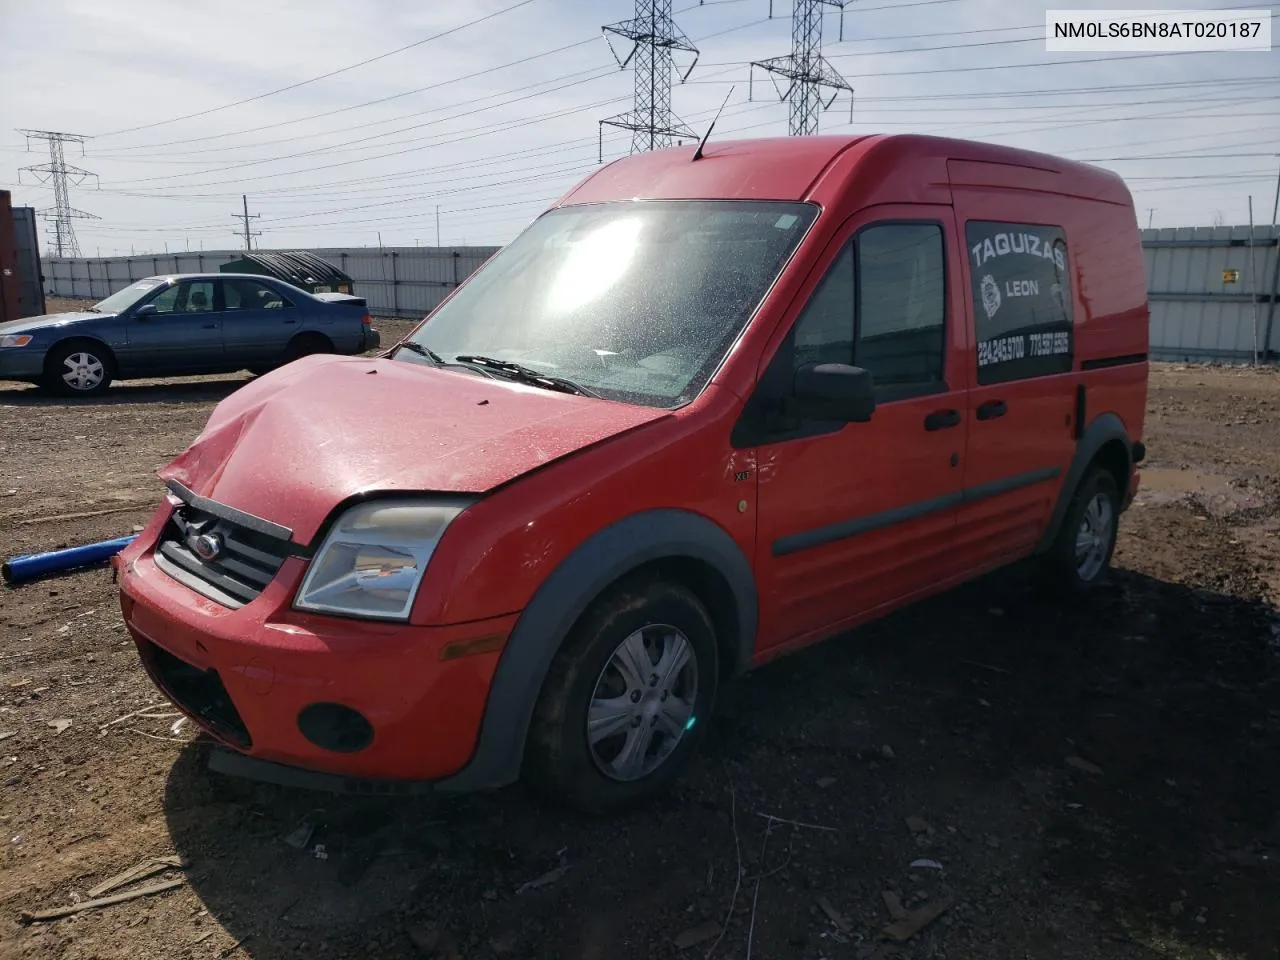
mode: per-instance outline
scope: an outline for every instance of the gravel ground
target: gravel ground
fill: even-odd
[[[1152,376],[1143,493],[1123,522],[1114,584],[1090,607],[1047,606],[1027,589],[1023,571],[1012,569],[760,670],[727,694],[700,757],[677,793],[652,808],[613,820],[584,820],[540,807],[518,787],[493,795],[410,801],[351,800],[229,780],[203,770],[209,743],[180,724],[140,671],[105,568],[0,591],[0,958],[494,957],[614,960],[663,957],[850,958],[1274,958],[1280,955],[1280,687],[1280,373],[1224,368],[1158,365]],[[247,379],[235,377],[121,383],[101,402],[58,402],[19,385],[0,385],[0,551],[6,556],[118,536],[143,523],[162,493],[154,472],[196,435],[214,404]],[[170,890],[49,922],[23,923],[23,913],[75,905],[101,883],[149,858],[178,855],[188,864],[140,882],[187,879]],[[904,910],[947,908],[902,943],[882,936],[900,902]],[[300,849],[283,839],[304,823],[311,835]],[[411,324],[378,321],[387,343]]]

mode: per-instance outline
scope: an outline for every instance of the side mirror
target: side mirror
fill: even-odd
[[[157,307],[152,302],[141,306],[134,311],[133,315],[134,319],[145,320],[157,314]]]
[[[876,409],[872,373],[863,368],[838,363],[806,364],[795,372],[793,394],[788,403],[788,412],[805,419],[851,422],[868,422]]]

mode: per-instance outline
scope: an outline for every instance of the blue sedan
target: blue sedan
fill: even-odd
[[[55,314],[0,323],[0,380],[29,381],[62,395],[93,396],[102,393],[116,379],[223,373],[247,369],[258,374],[310,353],[359,354],[380,345],[364,299],[344,294],[312,294],[273,278],[247,274],[211,273],[151,277],[140,280],[93,305],[86,312]]]

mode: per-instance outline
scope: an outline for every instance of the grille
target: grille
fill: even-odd
[[[161,536],[156,557],[157,565],[167,573],[203,595],[225,606],[237,608],[255,599],[272,580],[291,550],[288,542],[188,504],[184,504],[176,509]],[[206,545],[216,544],[217,549],[202,556],[197,550],[202,543]]]
[[[251,737],[218,674],[212,670],[202,670],[174,656],[158,646],[144,641],[144,654],[158,683],[174,702],[195,716],[208,730],[235,745],[245,749],[252,745]]]

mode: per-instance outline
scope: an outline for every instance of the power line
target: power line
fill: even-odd
[[[189,114],[101,134],[99,138],[104,138],[156,127],[204,116],[260,100],[332,77],[389,57],[456,33],[468,28],[488,21],[534,2],[536,0],[521,0],[514,4],[444,31],[367,59],[257,95]]]
[[[38,211],[45,220],[53,224],[56,256],[80,257],[80,250],[73,226],[72,219],[100,219],[94,215],[70,206],[69,187],[72,180],[76,186],[95,174],[65,161],[64,144],[68,142],[81,144],[82,150],[86,136],[64,132],[24,129],[19,131],[27,136],[28,142],[33,139],[48,141],[51,160],[46,164],[31,165],[20,169],[19,180],[23,171],[32,172],[43,182],[52,181],[55,199],[55,208]]]

